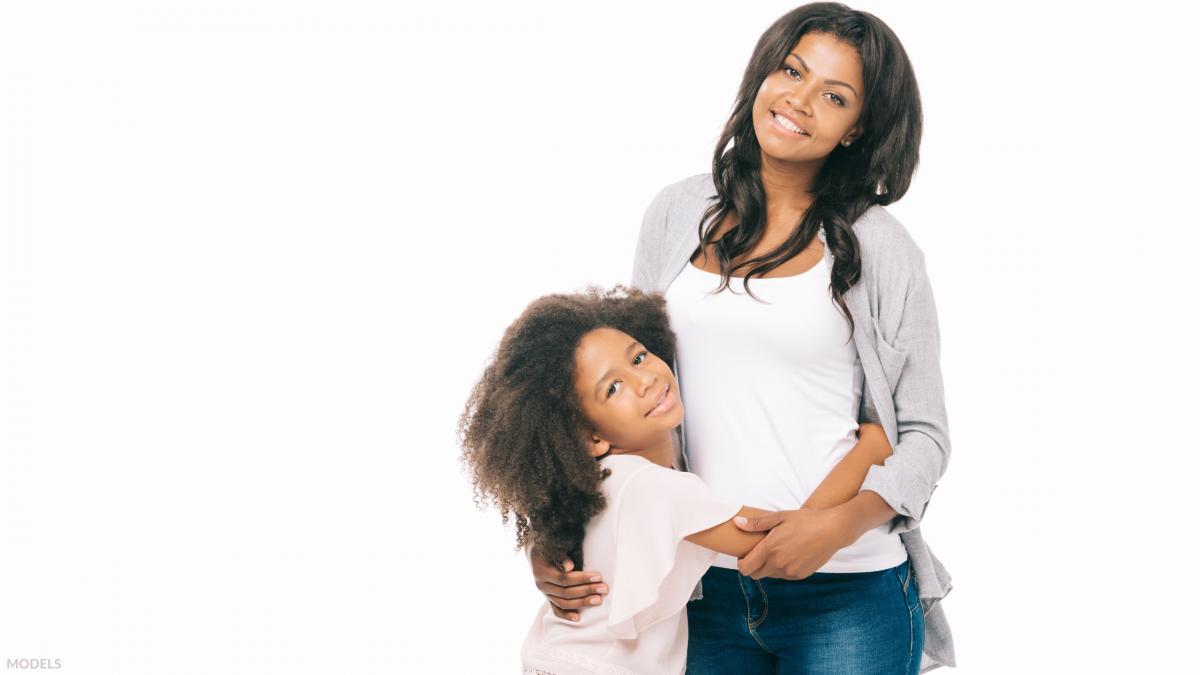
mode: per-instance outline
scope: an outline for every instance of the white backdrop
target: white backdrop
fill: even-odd
[[[497,514],[476,511],[457,459],[454,429],[467,393],[505,327],[531,299],[548,292],[628,281],[641,213],[662,186],[709,169],[713,147],[756,39],[792,2],[458,3],[289,2],[9,2],[0,7],[0,659],[48,659],[66,673],[517,673],[519,644],[541,599]],[[925,536],[956,579],[947,603],[962,673],[1177,672],[1194,666],[1197,543],[1192,525],[1197,468],[1196,246],[1197,60],[1195,4],[1018,3],[857,2],[886,21],[904,41],[920,80],[927,122],[921,167],[908,197],[891,208],[924,249],[939,306],[954,458],[926,518]]]

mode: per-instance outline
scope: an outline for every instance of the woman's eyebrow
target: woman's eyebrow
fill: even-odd
[[[824,82],[826,84],[845,87],[849,89],[858,97],[858,92],[850,85],[844,82],[839,81],[830,79],[825,79]]]
[[[825,79],[824,83],[829,85],[842,86],[847,88],[854,93],[857,98],[858,94],[854,87],[844,82],[831,79]],[[800,56],[794,53],[790,53],[789,55],[797,60],[807,75],[811,70]]]

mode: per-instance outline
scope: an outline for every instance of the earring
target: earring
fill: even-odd
[[[848,147],[851,145],[851,141],[847,139],[843,141],[843,145],[847,147]]]

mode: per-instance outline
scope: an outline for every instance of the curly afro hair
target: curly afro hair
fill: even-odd
[[[575,390],[576,351],[584,335],[598,328],[614,328],[632,336],[663,361],[673,363],[677,340],[670,328],[663,295],[617,286],[609,291],[592,285],[580,293],[547,295],[532,302],[506,332],[480,380],[475,385],[457,427],[462,461],[473,483],[476,503],[483,509],[493,505],[500,511],[504,524],[515,519],[518,549],[527,544],[535,531],[539,555],[562,570],[561,560],[569,555],[578,570],[583,568],[582,547],[586,523],[607,507],[601,485],[608,474],[589,453],[585,434],[591,428]]]

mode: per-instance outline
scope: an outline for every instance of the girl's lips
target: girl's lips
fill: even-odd
[[[645,415],[646,417],[655,416],[664,413],[672,408],[676,401],[675,396],[668,385],[663,397],[658,405],[652,409]]]

